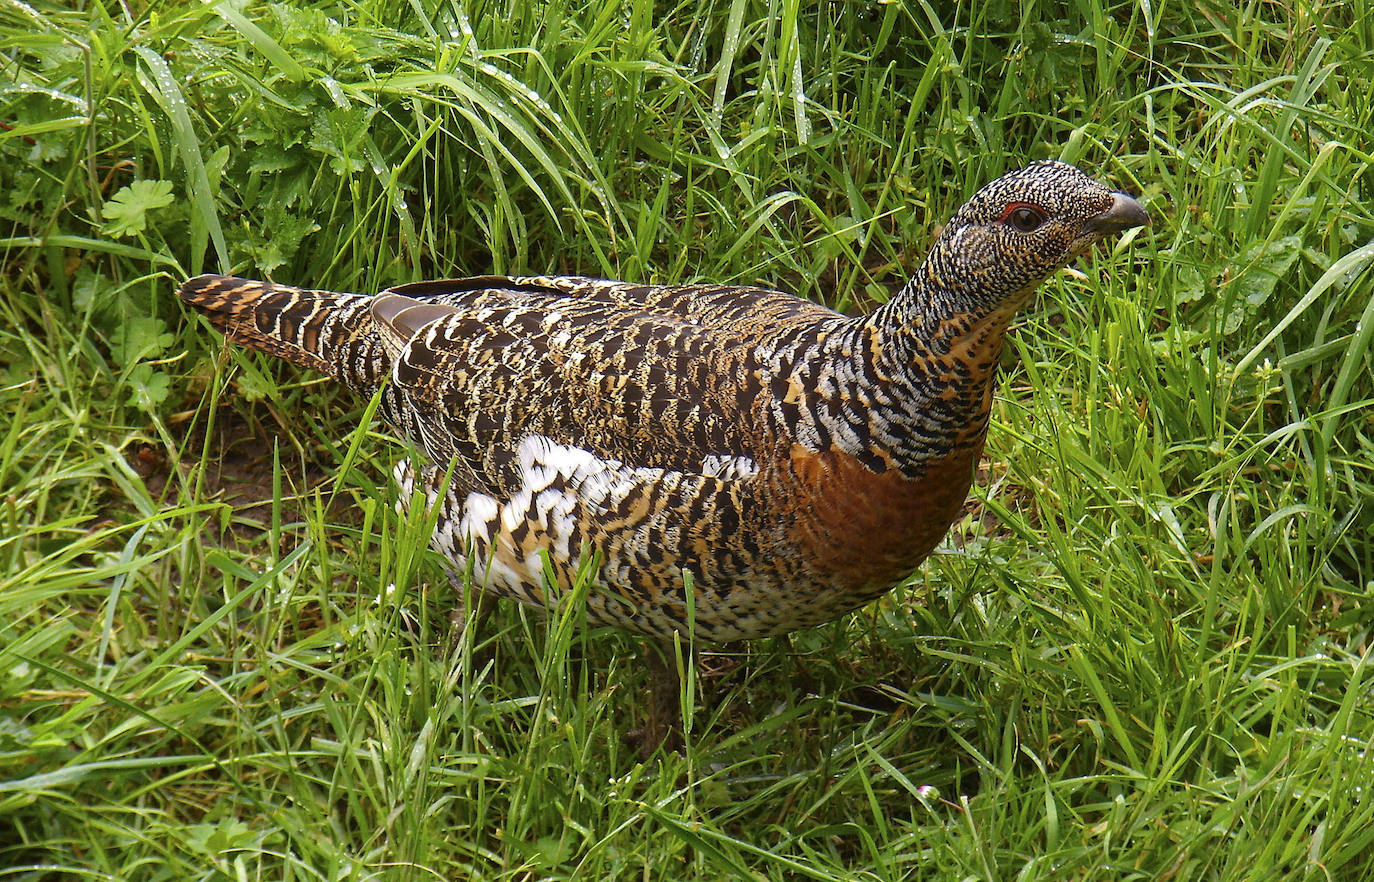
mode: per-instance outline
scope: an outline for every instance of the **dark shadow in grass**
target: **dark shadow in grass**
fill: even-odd
[[[314,438],[329,427],[309,426],[310,413],[334,413],[344,409],[334,402],[302,403],[284,414],[280,406],[266,400],[231,399],[222,403],[208,420],[206,408],[186,413],[183,423],[171,427],[186,432],[181,462],[172,462],[160,451],[145,445],[128,451],[128,462],[146,483],[151,495],[160,496],[168,506],[178,504],[193,470],[204,460],[201,499],[223,502],[233,507],[235,530],[245,540],[256,525],[263,528],[271,523],[274,492],[274,453],[280,461],[281,517],[284,522],[303,521],[312,492],[318,488],[326,490],[342,457],[347,435],[339,436],[337,452]],[[327,515],[331,522],[345,524],[360,523],[360,515],[348,493],[334,494]],[[182,472],[181,480],[171,480],[174,467]],[[335,425],[349,426],[347,418],[332,421]]]

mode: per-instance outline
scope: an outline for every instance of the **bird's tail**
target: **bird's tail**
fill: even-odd
[[[204,315],[214,327],[234,342],[321,372],[365,392],[371,392],[389,369],[389,362],[368,311],[371,297],[303,289],[222,275],[202,275],[184,282],[177,295]]]

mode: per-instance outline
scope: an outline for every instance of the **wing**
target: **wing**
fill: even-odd
[[[502,287],[496,304],[492,289],[475,290],[461,306],[434,297],[421,302],[389,293],[374,300],[372,315],[388,336],[393,354],[392,387],[413,423],[403,428],[440,464],[457,456],[472,469],[482,491],[506,499],[522,487],[521,444],[534,436],[612,463],[726,478],[753,474],[758,456],[769,441],[762,395],[769,386],[766,353],[748,336],[657,312],[628,308],[609,309],[594,299],[555,298]],[[816,333],[813,321],[799,323],[796,333]]]

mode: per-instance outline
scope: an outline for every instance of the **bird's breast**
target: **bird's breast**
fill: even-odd
[[[857,457],[835,448],[817,452],[795,443],[777,462],[776,479],[791,485],[782,497],[790,500],[790,540],[820,581],[841,590],[876,596],[910,573],[937,545],[962,509],[982,447],[982,441],[958,448],[945,457],[929,461],[922,473],[912,478],[893,468],[876,472]]]

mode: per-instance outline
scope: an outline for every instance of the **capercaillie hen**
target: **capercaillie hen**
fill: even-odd
[[[381,390],[380,408],[387,422],[422,451],[427,462],[397,467],[403,505],[418,488],[439,511],[432,544],[459,573],[471,567],[482,593],[542,606],[546,597],[545,559],[564,585],[593,554],[597,588],[586,595],[586,619],[661,639],[688,630],[687,576],[693,586],[692,623],[696,638],[722,642],[777,635],[826,622],[883,594],[925,559],[960,512],[986,438],[994,375],[1010,320],[1039,283],[1106,236],[1150,221],[1140,204],[1064,163],[1047,161],[1008,174],[984,186],[954,215],[907,286],[870,315],[852,318],[790,295],[760,288],[713,285],[652,286],[576,277],[483,277],[402,285],[373,296],[306,290],[211,274],[186,281],[179,294],[231,340],[325,373],[368,397]],[[656,680],[645,744],[656,744],[676,694],[676,679],[650,653]]]

